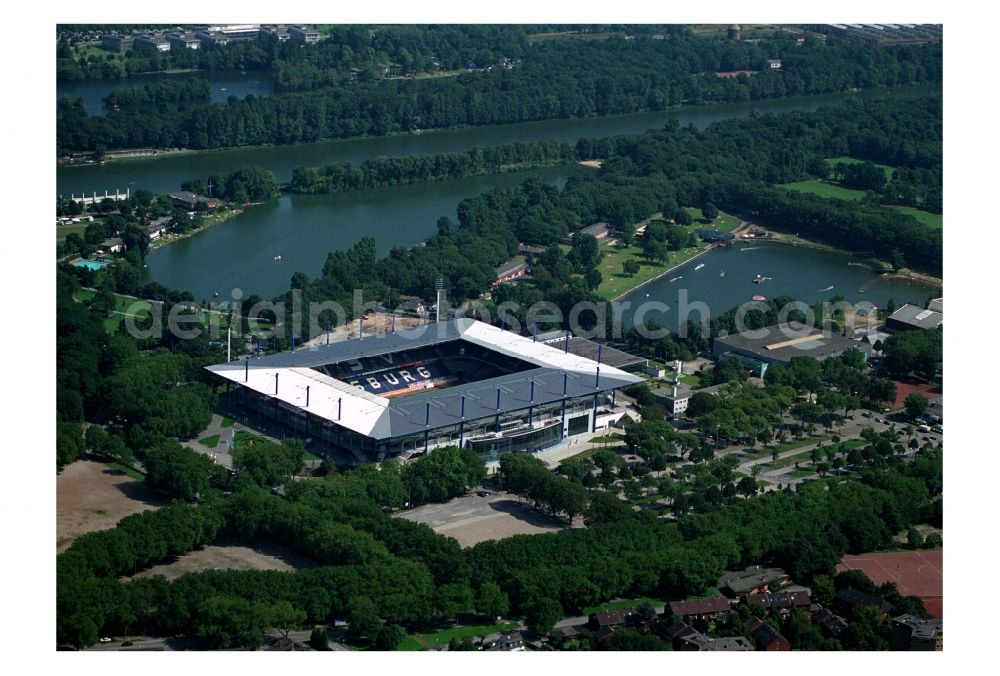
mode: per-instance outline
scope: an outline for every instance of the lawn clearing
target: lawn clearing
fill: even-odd
[[[776,449],[779,454],[792,450],[830,438],[830,436],[824,435],[816,435],[809,437],[804,437],[801,439],[794,439],[775,445],[770,446],[757,450],[746,455],[747,459],[758,459],[771,456]]]
[[[635,246],[624,247],[605,245],[600,248],[604,255],[598,268],[602,275],[602,281],[595,293],[600,297],[609,300],[619,296],[656,277],[663,274],[666,270],[686,261],[703,249],[697,248],[690,248],[672,252],[665,263],[650,262],[643,256],[641,247]],[[640,267],[639,272],[633,277],[628,277],[623,270],[623,263],[629,259],[638,261]]]
[[[228,428],[233,426],[235,421],[231,418],[227,417],[223,417],[221,424],[221,428]]]
[[[455,626],[429,633],[408,635],[397,647],[398,651],[434,650],[448,644],[452,639],[475,638],[514,629],[518,626],[514,621],[500,624],[484,625]]]
[[[84,303],[88,302],[93,299],[96,295],[96,290],[91,289],[80,288],[73,294],[73,298],[78,301]]]
[[[83,236],[86,226],[84,225],[72,225],[68,226],[56,226],[57,236],[57,242],[63,242],[69,234],[74,233]]]
[[[581,615],[589,615],[594,613],[636,607],[644,603],[648,603],[654,607],[664,606],[669,602],[664,600],[648,597],[642,597],[634,599],[620,599],[599,605],[587,607],[582,610]]]
[[[729,232],[737,228],[740,223],[740,219],[729,214],[724,213],[720,211],[718,216],[713,221],[708,221],[700,208],[690,207],[683,208],[691,215],[695,222],[694,225],[724,232]]]
[[[943,229],[943,214],[936,214],[911,207],[903,206],[892,206],[890,207],[905,214],[913,216],[921,223],[930,228],[939,229]]]
[[[800,192],[813,194],[825,198],[833,198],[852,201],[862,199],[865,195],[864,191],[845,188],[835,183],[829,181],[817,179],[810,180],[786,184],[780,184],[776,186]]]
[[[202,444],[209,448],[216,448],[220,440],[220,435],[216,434],[204,438],[199,440],[201,444]]]

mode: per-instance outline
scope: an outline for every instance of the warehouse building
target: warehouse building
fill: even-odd
[[[730,355],[739,358],[745,366],[759,377],[763,377],[769,365],[777,364],[786,365],[796,356],[809,356],[821,361],[827,358],[837,356],[850,349],[856,349],[862,352],[867,360],[871,349],[870,345],[836,334],[805,327],[794,329],[788,324],[772,326],[714,339],[713,356],[717,360]]]

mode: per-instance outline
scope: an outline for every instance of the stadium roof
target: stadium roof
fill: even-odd
[[[340,425],[357,433],[379,439],[409,435],[440,427],[456,425],[462,420],[462,397],[466,398],[464,420],[470,421],[497,415],[497,392],[500,392],[500,414],[563,400],[564,379],[567,398],[576,398],[641,382],[642,378],[622,371],[608,364],[601,364],[598,380],[597,362],[472,319],[462,318],[401,331],[291,351],[243,362],[238,361],[206,367],[210,372],[261,394]],[[385,398],[325,375],[312,367],[358,359],[455,341],[464,341],[526,362],[534,367],[524,371],[436,390],[427,389],[402,398]],[[531,402],[532,381],[535,397]],[[309,402],[306,407],[307,385]]]

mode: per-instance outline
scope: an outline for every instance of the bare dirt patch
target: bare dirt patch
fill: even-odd
[[[558,531],[568,527],[566,521],[538,512],[512,494],[501,493],[484,496],[473,495],[456,498],[444,504],[429,504],[395,515],[401,518],[429,525],[436,533],[456,539],[462,547],[468,547],[482,541],[504,538],[519,534],[533,534]],[[582,517],[577,517],[574,523],[582,525]]]
[[[215,570],[266,570],[289,571],[317,566],[315,562],[279,546],[268,543],[260,543],[250,546],[243,542],[221,541],[215,544],[206,546],[202,549],[190,552],[165,563],[157,565],[138,573],[135,577],[149,577],[161,575],[169,580],[173,580],[187,573]]]
[[[90,460],[79,460],[65,467],[57,477],[57,552],[64,551],[75,538],[86,533],[112,528],[125,516],[162,506],[167,501],[143,483],[107,466],[103,463]]]

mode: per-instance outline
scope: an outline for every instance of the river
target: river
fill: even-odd
[[[570,142],[583,138],[600,138],[625,134],[638,134],[648,129],[661,127],[670,120],[703,129],[714,122],[747,115],[754,111],[765,113],[812,110],[852,98],[883,98],[888,94],[884,89],[851,94],[834,94],[708,106],[688,106],[666,111],[577,119],[555,120],[508,125],[444,130],[391,136],[341,140],[297,145],[211,151],[183,155],[117,160],[98,165],[57,166],[57,194],[64,195],[142,188],[158,192],[177,191],[184,180],[229,172],[244,166],[258,166],[272,171],[283,181],[290,179],[293,168],[300,166],[316,166],[342,162],[357,163],[380,156],[401,156],[461,151],[477,146],[488,147],[509,143],[551,140]],[[938,85],[893,90],[892,95],[905,97],[941,93]]]
[[[223,71],[198,72],[158,73],[134,75],[122,80],[103,80],[57,81],[57,100],[64,95],[68,95],[82,98],[85,110],[91,116],[104,116],[107,112],[102,99],[114,88],[130,88],[142,85],[154,84],[169,80],[182,81],[193,78],[207,79],[211,88],[211,103],[226,102],[231,95],[241,99],[248,95],[267,96],[273,92],[274,84],[270,74],[265,72]]]
[[[146,279],[191,292],[197,299],[226,298],[233,288],[267,297],[286,291],[294,271],[317,277],[329,251],[347,248],[364,236],[375,236],[381,255],[396,245],[413,246],[435,234],[437,217],[445,214],[456,220],[456,205],[463,199],[500,185],[514,185],[531,176],[560,187],[573,172],[589,170],[570,165],[527,172],[332,195],[286,195],[268,204],[250,207],[241,215],[194,236],[154,251],[147,259]],[[155,191],[176,190],[183,180],[254,164],[271,170],[286,181],[295,166],[359,161],[383,155],[405,155],[465,150],[471,147],[549,139],[564,141],[641,132],[673,120],[703,128],[716,121],[759,112],[808,111],[852,97],[885,97],[885,91],[792,98],[774,101],[682,108],[670,111],[576,120],[565,120],[287,146],[209,152],[170,157],[117,161],[98,166],[57,167],[59,194],[144,187]],[[852,299],[861,283],[875,276],[864,269],[847,266],[847,257],[821,266],[829,278],[822,279],[812,261],[835,255],[767,245],[763,256],[745,257],[745,269],[727,259],[740,253],[734,250],[713,252],[699,259],[707,264],[697,275],[706,274],[715,258],[732,268],[724,278],[703,276],[707,283],[691,287],[691,298],[702,298],[717,312],[727,309],[757,293],[758,286],[737,282],[759,272],[777,279],[761,293],[773,296],[779,291],[807,300],[821,300],[838,291]],[[883,303],[891,296],[898,302],[924,299],[923,291],[878,281],[871,289]],[[892,92],[898,96],[916,96],[939,92],[939,87],[918,87]],[[642,289],[655,298],[666,279]],[[831,285],[836,289],[828,293],[809,294]]]
[[[620,301],[632,304],[622,312],[623,324],[631,326],[636,312],[646,302],[664,303],[670,308],[664,311],[651,305],[641,315],[643,320],[651,319],[668,328],[675,329],[689,319],[700,321],[698,312],[684,313],[685,304],[704,303],[712,315],[724,312],[759,295],[770,298],[786,295],[810,304],[829,300],[837,294],[852,304],[866,300],[883,309],[891,298],[898,306],[907,302],[923,305],[928,298],[941,295],[932,287],[906,279],[882,277],[858,260],[846,254],[777,243],[753,242],[714,249],[684,264],[676,270],[626,295]],[[753,281],[758,274],[772,278],[757,285]]]

